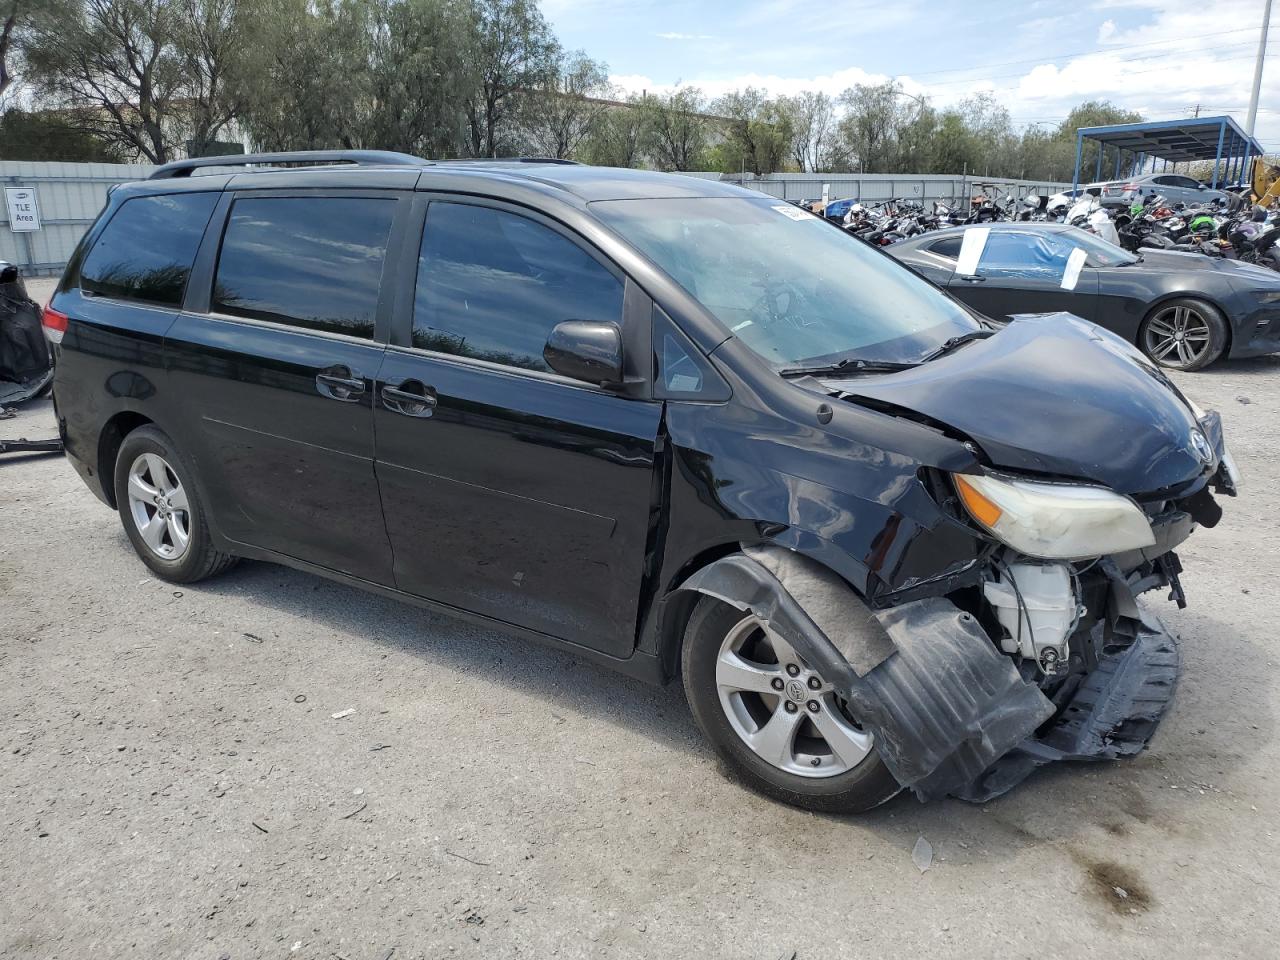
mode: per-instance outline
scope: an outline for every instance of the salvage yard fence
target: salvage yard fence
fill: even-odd
[[[1053,194],[1070,188],[1070,183],[1036,180],[988,178],[968,175],[910,174],[773,174],[761,177],[701,173],[693,175],[739,184],[783,200],[814,200],[822,198],[826,186],[831,200],[851,198],[866,203],[895,199],[913,200],[927,204],[936,201],[962,203],[979,191],[982,184],[993,184],[1000,197],[1012,195],[1017,201],[1030,194]]]
[[[15,230],[10,222],[10,203],[0,204],[0,259],[15,263],[27,277],[59,275],[80,238],[105,204],[108,191],[115,184],[147,177],[154,167],[144,164],[100,164],[0,161],[0,187],[6,188],[6,196],[16,196],[19,190],[34,191],[39,224],[38,229]],[[1019,199],[1031,193],[1052,193],[1068,188],[1068,184],[1033,180],[990,180],[978,177],[925,174],[774,174],[762,177],[727,175],[716,172],[696,172],[685,175],[734,183],[783,200],[818,199],[826,189],[830,199],[852,198],[869,203],[901,197],[927,203],[937,200],[960,204],[977,191],[980,183],[994,183],[1001,196],[1010,194]]]
[[[60,274],[80,238],[104,206],[110,186],[146,177],[154,167],[142,164],[118,164],[0,161],[0,185],[9,197],[19,187],[35,191],[39,228],[15,233],[10,222],[10,203],[0,203],[0,259],[13,263],[28,277]]]

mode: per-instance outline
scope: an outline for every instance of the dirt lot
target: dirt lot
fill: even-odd
[[[59,457],[0,464],[0,877],[0,956],[193,958],[642,957],[828,958],[875,957],[1275,957],[1280,795],[1276,619],[1280,549],[1273,496],[1280,487],[1280,358],[1227,364],[1182,379],[1200,404],[1221,410],[1247,486],[1217,529],[1198,531],[1182,552],[1189,609],[1148,598],[1184,642],[1184,673],[1174,706],[1150,750],[1135,761],[1044,770],[1007,797],[982,807],[951,801],[925,806],[903,796],[870,816],[839,820],[776,806],[728,782],[694,728],[679,688],[653,689],[565,656],[279,567],[249,562],[209,583],[179,589],[155,580],[135,557],[117,521]],[[0,424],[0,436],[46,435],[55,429],[47,402]],[[934,865],[922,875],[909,856],[919,836],[933,843]]]

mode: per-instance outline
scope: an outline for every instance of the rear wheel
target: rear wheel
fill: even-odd
[[[154,426],[143,426],[131,432],[124,438],[117,456],[114,483],[116,500],[125,530],[140,558],[158,576],[171,582],[191,583],[219,573],[234,564],[235,558],[213,548],[203,504],[183,460],[167,435]]]
[[[1161,366],[1184,371],[1200,370],[1219,358],[1226,347],[1228,336],[1226,321],[1218,309],[1205,301],[1185,297],[1162,304],[1145,319],[1139,334],[1139,344],[1144,353]]]
[[[876,753],[873,735],[859,725],[836,690],[783,640],[754,616],[710,598],[699,601],[686,630],[683,652],[683,672],[686,695],[696,722],[732,771],[749,786],[777,800],[815,811],[846,813],[866,811],[888,800],[901,789]]]

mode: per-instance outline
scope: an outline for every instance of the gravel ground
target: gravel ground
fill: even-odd
[[[1270,498],[1280,476],[1280,358],[1226,364],[1181,379],[1200,404],[1221,410],[1247,486],[1217,529],[1198,531],[1182,551],[1189,609],[1149,600],[1183,641],[1184,673],[1174,705],[1149,751],[1131,762],[1051,768],[987,806],[897,800],[862,818],[822,817],[775,805],[728,782],[692,724],[679,686],[656,690],[572,658],[283,568],[250,562],[211,582],[179,588],[155,580],[135,557],[117,521],[59,457],[0,464],[0,876],[0,956],[193,958],[646,957],[824,958],[849,957],[1275,957],[1279,743],[1275,616],[1279,535]],[[46,401],[0,424],[0,437],[48,435],[55,427]],[[933,845],[933,867],[920,873],[910,851],[922,835]]]

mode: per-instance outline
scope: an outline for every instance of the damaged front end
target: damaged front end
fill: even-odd
[[[994,535],[971,582],[957,589],[952,581],[941,580],[937,596],[915,589],[903,603],[886,596],[869,606],[838,576],[813,559],[770,543],[752,545],[699,571],[683,586],[751,612],[781,637],[839,690],[850,712],[874,737],[879,755],[894,777],[923,801],[950,795],[979,803],[1003,794],[1043,764],[1061,759],[1100,760],[1133,755],[1144,749],[1172,698],[1179,670],[1178,641],[1135,600],[1142,593],[1159,589],[1184,606],[1176,548],[1198,523],[1211,527],[1221,515],[1207,485],[1193,495],[1131,504],[1149,533],[1132,548],[1086,558],[1029,557]],[[1220,492],[1234,493],[1236,478],[1228,458],[1213,479]],[[962,510],[963,493],[945,507]],[[1060,541],[1070,538],[1069,524],[1058,530]]]

